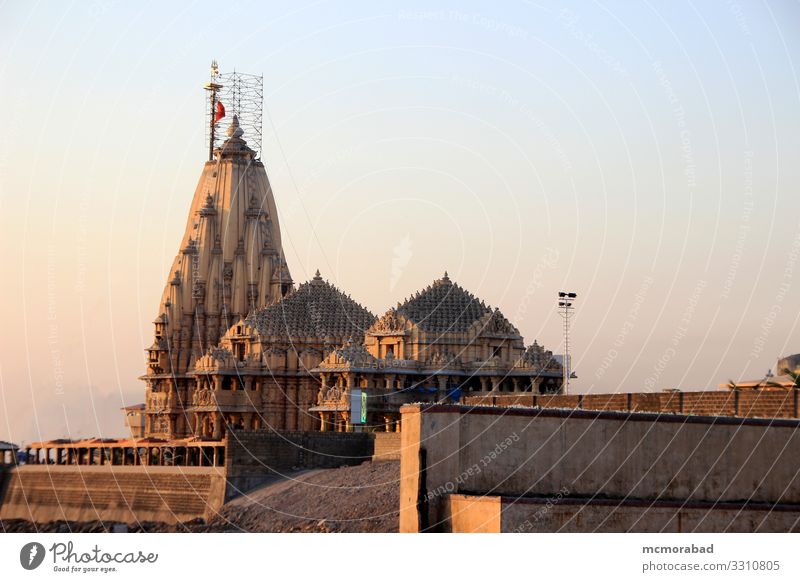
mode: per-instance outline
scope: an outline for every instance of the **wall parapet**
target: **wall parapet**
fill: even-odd
[[[634,393],[582,394],[565,395],[561,394],[549,395],[526,393],[495,394],[465,397],[464,404],[476,406],[555,408],[590,410],[613,410],[627,412],[641,412],[691,414],[710,416],[732,416],[750,418],[800,418],[800,389],[774,388],[760,388],[756,389],[714,390],[692,392],[674,391]]]

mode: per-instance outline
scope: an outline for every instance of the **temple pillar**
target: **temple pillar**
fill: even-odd
[[[284,425],[286,430],[291,431],[297,430],[298,402],[297,398],[298,392],[297,387],[294,383],[286,387],[285,404],[285,421]]]
[[[487,392],[488,390],[488,378],[484,376],[480,376],[479,379],[481,386],[481,391],[483,392]]]
[[[215,389],[213,390],[218,392],[222,390],[222,376],[218,375],[213,377],[214,388]]]
[[[224,421],[221,414],[218,412],[214,414],[213,427],[213,437],[216,441],[222,439],[223,435],[223,429]]]
[[[447,395],[448,382],[449,378],[447,375],[437,375],[438,386],[438,390],[437,401],[441,401],[445,399]]]

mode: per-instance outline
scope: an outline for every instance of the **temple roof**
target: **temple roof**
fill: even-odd
[[[353,365],[370,365],[376,361],[376,357],[372,356],[363,344],[356,343],[351,339],[342,346],[336,349],[326,358],[325,362],[333,362],[347,363]]]
[[[453,283],[445,272],[443,277],[439,279],[398,306],[394,311],[415,324],[421,329],[428,332],[443,333],[464,332],[481,319],[491,317],[494,312],[492,308],[457,284]],[[505,320],[498,310],[497,315]]]
[[[254,312],[247,317],[245,323],[255,328],[261,336],[307,337],[312,336],[338,342],[351,337],[361,337],[366,329],[374,322],[375,316],[365,308],[323,279],[318,270],[315,277],[288,294],[279,302]]]
[[[532,367],[546,369],[562,369],[561,365],[554,357],[552,351],[547,350],[536,341],[532,345],[528,346],[522,357],[523,362]]]

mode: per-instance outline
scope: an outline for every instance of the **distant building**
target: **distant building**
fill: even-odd
[[[6,465],[15,463],[17,452],[19,448],[16,444],[3,441],[0,441],[0,465]]]
[[[125,423],[129,430],[131,438],[135,439],[144,438],[145,416],[144,411],[146,406],[142,403],[122,408],[125,413]]]
[[[793,373],[796,374],[800,373],[800,354],[795,354],[778,359],[774,375],[771,369],[763,378],[739,381],[735,383],[736,388],[743,389],[750,389],[770,387],[774,388],[777,387],[790,388],[797,387],[796,379],[789,374]],[[722,388],[732,388],[730,382],[718,385]]]

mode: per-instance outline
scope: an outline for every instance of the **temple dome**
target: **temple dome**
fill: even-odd
[[[478,322],[496,317],[494,310],[472,294],[457,284],[452,282],[446,271],[445,275],[392,310],[424,331],[436,333],[450,333],[465,332]]]
[[[375,316],[362,306],[321,277],[318,270],[313,279],[301,285],[277,303],[258,310],[247,317],[246,324],[256,329],[262,337],[273,337],[294,338],[315,337],[337,343],[351,337],[362,337],[365,331],[375,321]]]

